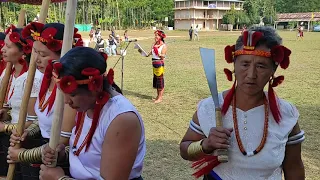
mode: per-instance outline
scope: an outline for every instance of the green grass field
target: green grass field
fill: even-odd
[[[165,87],[164,101],[159,104],[154,104],[152,100],[156,95],[155,91],[152,87],[152,72],[151,59],[142,57],[137,51],[133,49],[133,43],[129,48],[124,65],[124,95],[129,98],[137,108],[144,119],[147,143],[147,155],[145,159],[145,163],[143,177],[148,180],[172,180],[193,179],[191,175],[193,171],[190,167],[190,163],[183,160],[179,154],[179,143],[187,128],[199,100],[210,96],[208,87],[201,62],[199,51],[199,47],[206,47],[216,49],[218,89],[221,91],[231,87],[232,83],[227,81],[223,72],[223,68],[228,66],[224,59],[224,47],[235,42],[241,32],[200,32],[200,42],[192,42],[188,41],[188,31],[167,31],[168,54],[165,64]],[[305,32],[305,39],[302,41],[296,41],[296,32],[280,32],[286,46],[292,50],[291,61],[290,67],[284,71],[279,69],[275,75],[285,75],[285,79],[284,83],[275,89],[279,97],[283,98],[295,104],[298,108],[300,112],[300,126],[306,133],[306,140],[303,144],[303,159],[305,166],[307,179],[312,180],[320,179],[320,170],[319,166],[320,158],[320,137],[319,133],[320,117],[320,95],[319,91],[320,85],[319,81],[320,69],[320,33]],[[144,49],[149,51],[153,41],[153,31],[129,31],[130,38],[138,38],[140,44]],[[121,72],[121,62],[115,67],[115,75],[116,81],[120,86]],[[113,67],[118,57],[110,57],[108,63],[108,67]],[[103,32],[102,35],[106,37],[109,32]],[[116,32],[122,35],[123,33]]]

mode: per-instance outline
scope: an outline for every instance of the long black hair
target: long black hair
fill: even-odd
[[[106,60],[104,58],[100,53],[91,48],[87,47],[75,47],[66,53],[60,60],[60,61],[62,65],[62,69],[60,73],[59,71],[59,76],[60,78],[66,76],[72,76],[77,80],[83,80],[88,78],[88,77],[81,74],[82,70],[89,67],[97,69],[100,71],[100,74],[104,74],[106,72],[107,66]],[[107,92],[110,87],[110,85],[107,80],[104,80],[103,85],[103,90]],[[118,92],[122,94],[122,93],[119,87],[114,83],[111,86]],[[80,85],[77,87],[81,88],[88,89],[88,85]]]

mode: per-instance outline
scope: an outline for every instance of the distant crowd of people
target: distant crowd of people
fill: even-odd
[[[125,54],[121,48],[122,48],[122,43],[126,42],[129,40],[128,37],[128,33],[127,29],[124,33],[124,42],[123,39],[117,33],[117,36],[113,27],[111,30],[111,35],[110,33],[107,40],[106,40],[102,38],[101,32],[101,28],[99,27],[96,29],[93,28],[95,27],[92,27],[89,33],[90,41],[90,43],[94,42],[96,43],[95,48],[95,50],[106,53],[110,56],[113,56],[120,55],[122,52],[124,56]]]

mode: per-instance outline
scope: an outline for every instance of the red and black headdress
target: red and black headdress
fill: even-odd
[[[63,41],[59,39],[54,38],[58,31],[56,28],[52,27],[45,28],[45,25],[41,23],[36,22],[32,22],[25,27],[22,32],[22,36],[25,37],[29,37],[31,36],[34,41],[39,41],[45,44],[51,51],[56,52],[60,51],[62,49],[62,45]],[[73,35],[74,40],[73,47],[82,46],[83,46],[83,42],[80,34],[78,34],[78,30],[76,27],[74,30],[74,37]]]
[[[160,30],[156,30],[154,33],[158,35],[162,38],[164,38],[162,39],[166,38],[166,33],[165,35],[164,31]]]
[[[289,57],[291,53],[289,49],[282,45],[276,45],[272,47],[270,51],[257,50],[256,48],[257,44],[264,36],[263,32],[255,31],[244,31],[242,39],[243,45],[242,49],[235,50],[235,45],[231,46],[225,46],[225,60],[229,63],[233,63],[237,56],[244,55],[252,55],[265,57],[269,58],[274,61],[275,65],[280,65],[281,68],[284,69],[288,68],[290,61]],[[285,76],[277,76],[279,77],[273,78],[269,81],[269,86],[268,93],[270,108],[273,116],[276,122],[279,123],[281,118],[281,115],[278,106],[273,88],[277,86],[283,82]],[[230,105],[235,89],[236,80],[233,86],[229,92],[226,97],[222,109],[222,113],[226,113]],[[232,72],[227,69],[223,69],[229,81],[232,81]]]

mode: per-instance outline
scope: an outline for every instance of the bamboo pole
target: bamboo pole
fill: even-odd
[[[21,135],[24,131],[25,123],[27,114],[28,104],[31,93],[32,88],[33,86],[34,78],[36,70],[36,62],[34,51],[33,49],[32,52],[29,66],[27,79],[21,104],[19,115],[19,119],[17,127],[17,133]],[[45,23],[45,19],[46,19],[50,2],[50,0],[43,0],[42,3],[39,20],[40,23]],[[7,179],[9,180],[13,180],[14,176],[15,169],[15,165],[14,163],[9,165],[9,168],[7,174]],[[14,148],[20,148],[20,144],[16,144]]]
[[[58,87],[56,91],[56,94],[54,112],[54,116],[51,129],[51,133],[50,137],[49,146],[52,149],[56,149],[60,139],[61,129],[63,119],[64,105],[64,98],[63,94]],[[65,19],[65,24],[63,40],[63,44],[62,48],[61,57],[69,51],[72,47],[73,41],[74,27],[76,15],[77,4],[77,0],[67,0],[66,12]],[[50,167],[55,167],[57,163],[53,163]]]

